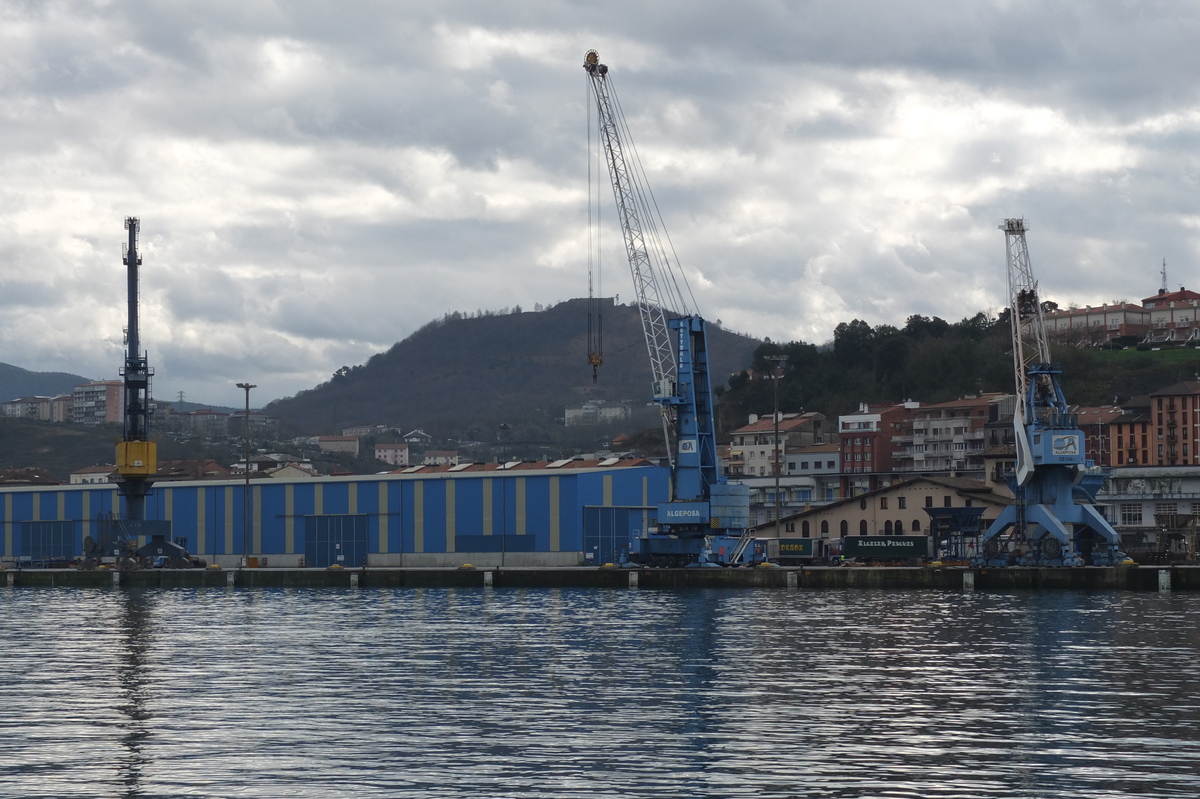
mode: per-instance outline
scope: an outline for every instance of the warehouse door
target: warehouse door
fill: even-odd
[[[330,515],[326,516],[305,516],[304,521],[304,548],[306,564],[312,567],[327,567],[335,564],[347,567],[359,567],[365,565],[367,554],[368,526],[369,517],[365,515]]]
[[[27,521],[20,524],[19,557],[22,561],[47,564],[53,561],[69,561],[78,553],[76,541],[80,541],[77,532],[77,523],[73,521]]]
[[[644,513],[649,508],[633,507],[610,507],[584,506],[583,535],[585,565],[602,565],[606,563],[619,563],[622,559],[621,554],[628,551],[631,539],[642,536]]]

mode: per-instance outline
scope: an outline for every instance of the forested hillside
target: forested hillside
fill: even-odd
[[[928,405],[982,392],[1012,392],[1014,383],[1009,326],[1006,312],[997,319],[981,313],[952,324],[936,317],[910,316],[903,329],[887,325],[873,327],[858,319],[837,326],[832,346],[823,348],[801,342],[761,344],[755,352],[751,370],[733,377],[719,404],[725,429],[743,424],[748,413],[769,414],[773,407],[773,381],[755,378],[771,373],[769,356],[784,355],[788,358],[780,385],[781,411],[813,410],[832,417],[855,411],[860,403],[899,402],[910,398]],[[1063,366],[1063,386],[1069,402],[1080,405],[1114,404],[1195,376],[1200,369],[1200,354],[1195,350],[1152,351],[1091,349],[1067,345],[1052,345],[1052,357]]]
[[[352,425],[381,424],[423,429],[435,437],[494,441],[498,425],[509,424],[513,441],[558,439],[565,407],[577,407],[592,398],[612,403],[626,402],[643,416],[639,421],[651,425],[658,412],[649,408],[651,379],[638,310],[632,306],[615,306],[607,299],[604,310],[604,361],[595,384],[587,361],[587,300],[570,300],[541,311],[469,315],[453,314],[432,323],[362,365],[340,369],[329,381],[309,391],[271,403],[265,412],[281,419],[287,429],[306,434],[330,434]],[[748,366],[758,341],[711,326],[709,330],[710,361],[715,384]]]

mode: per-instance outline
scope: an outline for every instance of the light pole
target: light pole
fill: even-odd
[[[245,390],[245,414],[243,435],[244,439],[244,470],[245,484],[243,502],[243,554],[241,565],[245,567],[248,563],[248,549],[250,514],[250,467],[249,463],[250,449],[250,390],[256,388],[256,385],[247,383],[236,383],[237,387]]]
[[[785,355],[775,355],[766,357],[773,365],[772,373],[773,378],[774,412],[773,416],[774,424],[774,435],[773,439],[774,453],[775,507],[774,517],[776,538],[780,537],[781,504],[780,483],[780,462],[781,454],[779,425],[780,421],[779,406],[779,385],[782,375],[782,369],[787,359]]]

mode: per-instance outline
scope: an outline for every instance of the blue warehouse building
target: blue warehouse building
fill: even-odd
[[[462,564],[523,566],[571,566],[614,562],[619,551],[653,522],[657,504],[669,500],[669,471],[644,460],[610,460],[596,462],[567,460],[550,463],[471,464],[448,467],[415,467],[396,473],[288,480],[251,479],[248,504],[243,480],[156,483],[145,504],[149,526],[169,524],[169,535],[193,554],[210,562],[233,567],[244,555],[268,566],[456,566]],[[0,487],[0,563],[36,563],[82,556],[86,537],[99,541],[107,520],[124,514],[123,501],[114,484]]]

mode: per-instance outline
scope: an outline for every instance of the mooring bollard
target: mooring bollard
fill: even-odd
[[[227,574],[227,586],[232,588],[235,584],[235,577],[236,573],[233,571],[228,571]]]
[[[7,587],[13,588],[15,584],[15,574],[11,572],[7,573]]]
[[[355,588],[359,587],[359,573],[352,573],[350,576],[350,587]]]
[[[798,589],[798,575],[795,571],[787,573],[786,584],[788,589]]]
[[[121,580],[121,575],[120,571],[114,571],[112,574],[112,583],[113,587],[119,587]]]
[[[489,571],[485,571],[483,577],[483,583],[485,587],[493,587],[493,572]]]
[[[628,587],[635,589],[639,587],[638,574],[636,571],[630,571],[628,577]]]
[[[962,586],[964,592],[975,591],[975,573],[971,571],[965,571],[963,574],[963,579]]]
[[[1168,569],[1162,569],[1158,571],[1158,588],[1160,593],[1171,592],[1171,571]]]

